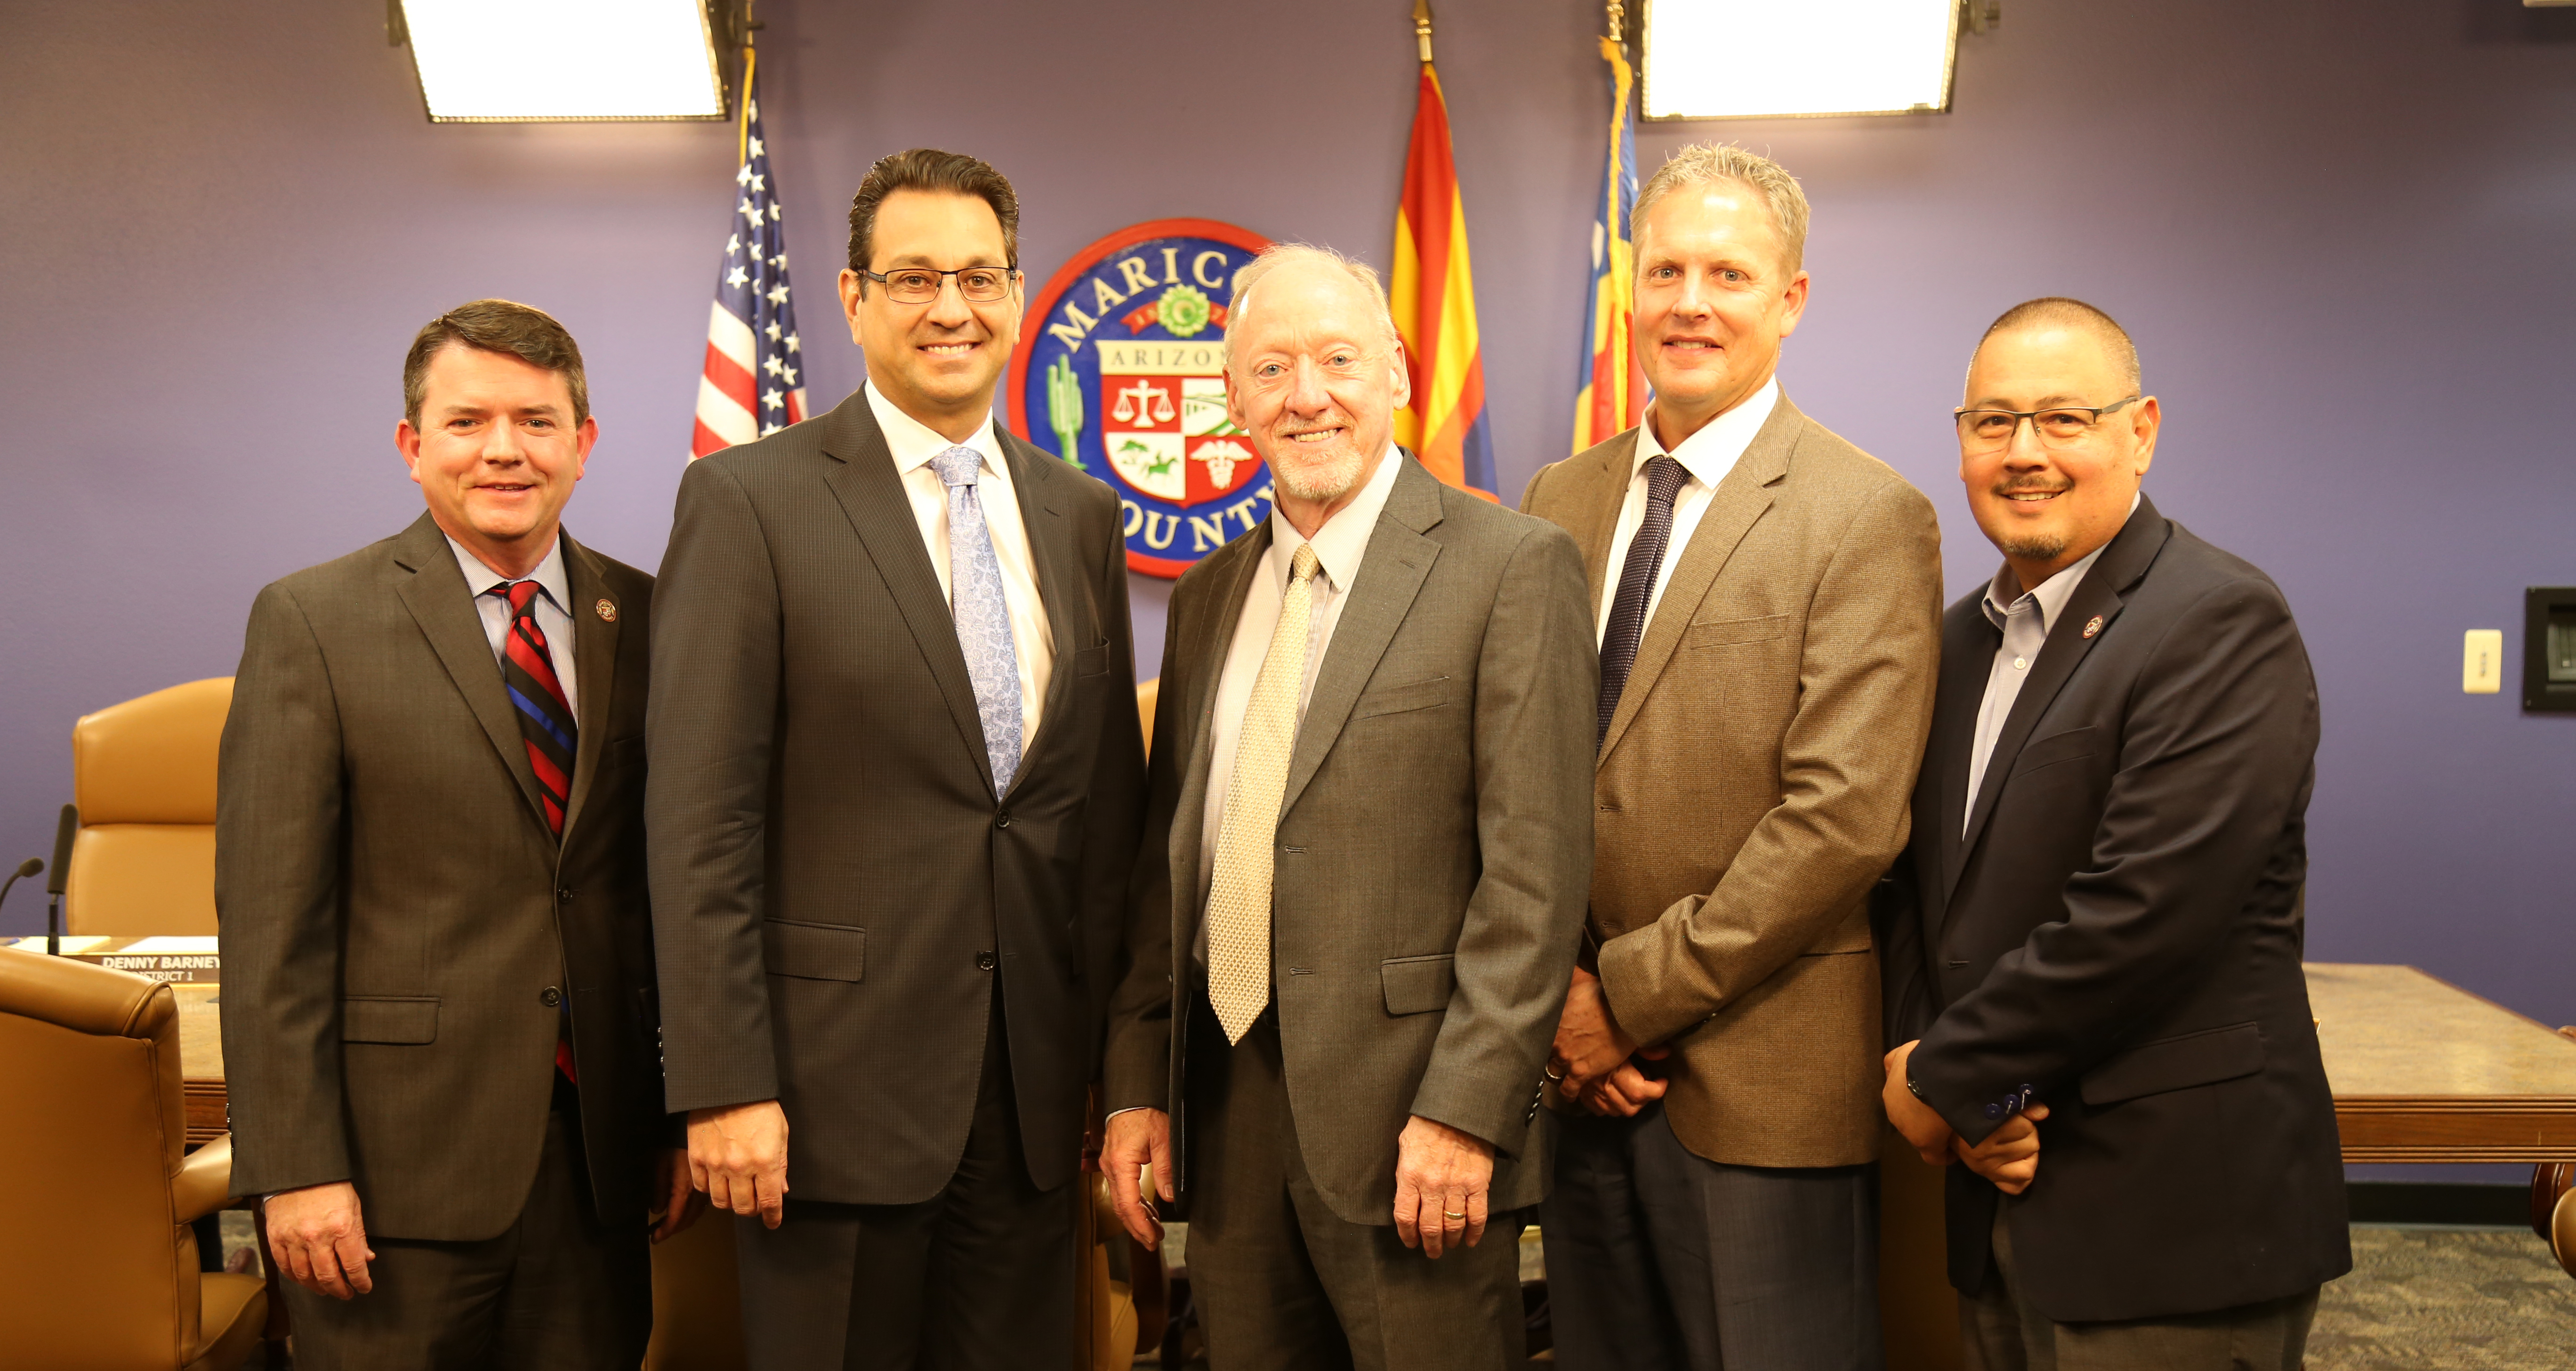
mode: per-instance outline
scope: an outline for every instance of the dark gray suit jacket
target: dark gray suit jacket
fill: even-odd
[[[1912,843],[1881,910],[1891,1041],[1921,1040],[1909,1066],[1916,1091],[1973,1144],[2033,1099],[2048,1104],[2036,1181],[2010,1199],[1960,1165],[1948,1168],[1948,1259],[1953,1283],[1973,1293],[1985,1282],[1996,1205],[2004,1205],[2029,1300],[2055,1321],[2128,1320],[2211,1311],[2303,1292],[2350,1269],[2338,1136],[2301,968],[2304,824],[2319,728],[2315,684],[2296,624],[2278,588],[2259,569],[2195,537],[2143,500],[2066,602],[2003,725],[1976,796],[1965,794],[1973,731],[2000,636],[1971,593],[1948,608],[1933,729],[1916,791]]]
[[[1118,501],[1106,485],[1002,433],[1056,654],[1049,693],[1008,795],[995,796],[976,703],[950,609],[864,390],[818,418],[694,463],[684,477],[655,605],[656,699],[647,730],[655,769],[648,802],[670,1109],[677,1111],[778,1098],[790,1120],[789,1183],[797,1198],[879,1205],[927,1200],[951,1179],[971,1123],[997,973],[1030,1179],[1048,1189],[1073,1175],[1144,794]]]
[[[652,1150],[672,1142],[661,1108],[642,818],[650,576],[562,539],[573,612],[579,743],[563,840],[548,832],[518,724],[471,594],[445,537],[426,513],[403,534],[266,586],[253,608],[220,755],[216,881],[224,970],[222,1027],[235,1142],[234,1186],[246,1194],[354,1180],[371,1236],[466,1241],[495,1237],[516,1219],[537,1167],[547,1123],[561,1010],[546,997],[569,997],[585,1152],[599,1214],[641,1226],[652,1203]]]
[[[1578,943],[1592,863],[1592,762],[1598,666],[1581,554],[1564,530],[1441,484],[1399,449],[1401,467],[1319,669],[1295,744],[1276,837],[1272,972],[1291,1107],[1306,1168],[1336,1213],[1352,1223],[1391,1224],[1398,1133],[1415,1113],[1495,1145],[1494,1212],[1536,1203],[1548,1185],[1552,1118],[1535,1104]],[[1154,739],[1147,838],[1138,860],[1131,964],[1117,994],[1105,1080],[1106,1105],[1170,1110],[1187,1185],[1186,1020],[1205,978],[1192,952],[1204,907],[1198,892],[1214,697],[1235,626],[1271,537],[1267,519],[1186,573],[1172,596]]]

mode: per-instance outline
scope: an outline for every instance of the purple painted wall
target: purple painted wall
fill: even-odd
[[[1974,336],[2004,306],[2042,292],[2089,297],[2133,328],[2170,421],[2151,488],[2164,510],[2273,572],[2300,613],[2321,681],[2327,729],[2313,814],[2312,955],[2415,963],[2552,1023],[2576,1021],[2561,870],[2576,797],[2576,718],[2523,717],[2514,697],[2457,693],[2460,631],[2508,628],[2508,678],[2519,671],[2520,587],[2576,582],[2567,359],[2576,325],[2576,14],[2524,11],[2511,0],[2013,1],[1999,34],[1963,40],[1953,115],[1647,127],[1644,163],[1685,139],[1737,139],[1781,157],[1814,198],[1814,303],[1783,370],[1800,405],[1912,476],[1941,507],[1954,593],[1994,564],[1957,494],[1946,416]],[[243,614],[259,584],[401,528],[420,508],[391,448],[400,354],[415,326],[457,300],[498,293],[555,310],[585,343],[604,437],[569,524],[612,555],[655,564],[684,450],[734,156],[731,129],[713,125],[430,127],[376,5],[293,0],[259,9],[121,0],[14,0],[0,17],[0,393],[0,859],[43,852],[69,783],[68,731],[79,712],[234,666]],[[1016,178],[1027,206],[1023,259],[1040,280],[1091,237],[1144,218],[1200,214],[1385,259],[1414,88],[1401,0],[1312,0],[1293,6],[971,0],[897,6],[767,0],[764,73],[819,406],[860,379],[829,305],[847,195],[875,155],[924,141],[981,153]],[[1605,98],[1581,0],[1450,0],[1439,39],[1478,274],[1493,428],[1508,490],[1562,451],[1569,431],[1579,284]],[[1166,586],[1139,580],[1140,656],[1153,669]],[[42,901],[20,891],[0,931],[38,928]]]

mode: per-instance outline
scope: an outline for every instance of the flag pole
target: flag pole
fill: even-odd
[[[1419,61],[1427,66],[1433,62],[1432,45],[1432,14],[1428,0],[1415,0],[1412,13],[1418,43]]]
[[[753,0],[744,0],[742,42],[743,72],[742,96],[738,113],[738,166],[748,160],[748,146],[753,86],[756,69],[756,48],[753,37],[755,26],[751,20]]]

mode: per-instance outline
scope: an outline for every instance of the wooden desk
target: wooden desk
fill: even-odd
[[[2576,1159],[2576,1040],[2409,966],[2310,963],[2305,970],[2347,1163],[2539,1163]]]

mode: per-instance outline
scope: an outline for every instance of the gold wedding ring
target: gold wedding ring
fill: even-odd
[[[1443,1210],[1443,1218],[1458,1220],[1464,1220],[1467,1216],[1462,1213],[1452,1212]]]

